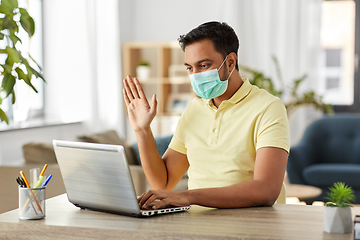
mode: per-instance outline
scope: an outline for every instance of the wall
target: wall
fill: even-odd
[[[67,124],[62,124],[60,125],[54,124],[44,127],[38,127],[18,129],[16,130],[0,131],[0,165],[15,165],[24,163],[22,148],[23,145],[30,142],[43,143],[51,144],[53,139],[71,140],[75,140],[77,135],[84,134],[84,129],[81,123],[69,123]]]

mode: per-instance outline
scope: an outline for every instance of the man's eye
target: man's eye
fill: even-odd
[[[192,69],[192,67],[187,67],[186,69],[187,71],[191,71]]]
[[[202,67],[200,68],[206,68],[210,65],[206,64],[204,64],[200,66]]]

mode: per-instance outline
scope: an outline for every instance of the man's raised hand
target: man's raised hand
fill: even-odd
[[[123,80],[124,87],[123,92],[124,100],[127,107],[130,122],[134,130],[135,131],[139,131],[150,127],[150,125],[156,114],[157,104],[156,97],[155,93],[152,97],[152,102],[151,107],[149,104],[142,88],[137,78],[132,79],[128,74],[127,79]]]

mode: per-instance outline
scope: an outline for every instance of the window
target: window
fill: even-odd
[[[325,79],[325,89],[328,93],[330,91],[339,89],[341,87],[340,84],[342,77],[342,70],[343,64],[341,60],[342,53],[342,49],[325,49],[324,54],[325,52],[325,75],[324,73]],[[341,99],[336,100],[341,102]],[[349,102],[352,101],[351,97]]]
[[[359,85],[360,80],[358,71],[360,48],[359,44],[360,40],[360,0],[340,0],[336,1],[322,1],[322,7],[321,30],[321,45],[323,50],[322,59],[322,65],[320,89],[320,93],[324,98],[325,103],[331,103],[334,107],[335,112],[360,112]]]
[[[13,106],[11,103],[11,96],[4,100],[1,106],[9,118],[10,125],[17,126],[23,122],[38,118],[43,117],[44,113],[44,82],[40,79],[33,79],[32,83],[38,91],[38,93],[36,93],[27,85],[22,81],[17,81],[15,86],[16,102]],[[22,40],[22,51],[25,53],[29,53],[37,62],[41,67],[42,65],[42,0],[19,0],[19,6],[27,9],[29,13],[33,18],[35,22],[35,33],[31,39],[29,39],[27,34],[22,28],[18,35]],[[1,126],[6,128],[6,123],[2,121]],[[0,41],[0,45],[5,43]],[[0,59],[0,61],[5,61],[5,59]]]

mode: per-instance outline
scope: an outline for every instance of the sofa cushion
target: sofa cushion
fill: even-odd
[[[55,153],[53,149],[53,145],[50,143],[28,143],[23,145],[23,155],[26,162],[27,163],[38,163],[45,164],[57,163]]]
[[[129,165],[138,165],[138,162],[135,155],[134,151],[131,147],[127,145],[125,141],[119,138],[118,134],[113,130],[108,131],[80,136],[77,137],[79,141],[84,142],[95,143],[106,144],[121,145],[124,147],[128,162]]]
[[[353,188],[360,188],[360,164],[317,164],[304,168],[302,173],[303,177],[307,184],[316,186],[321,187],[327,187],[331,186],[336,182],[343,182],[347,185]]]
[[[159,155],[161,156],[164,154],[168,147],[173,136],[174,135],[170,135],[166,136],[154,137],[156,145]],[[133,142],[132,147],[134,150],[135,155],[139,165],[141,165],[140,156],[138,146],[138,144]]]

